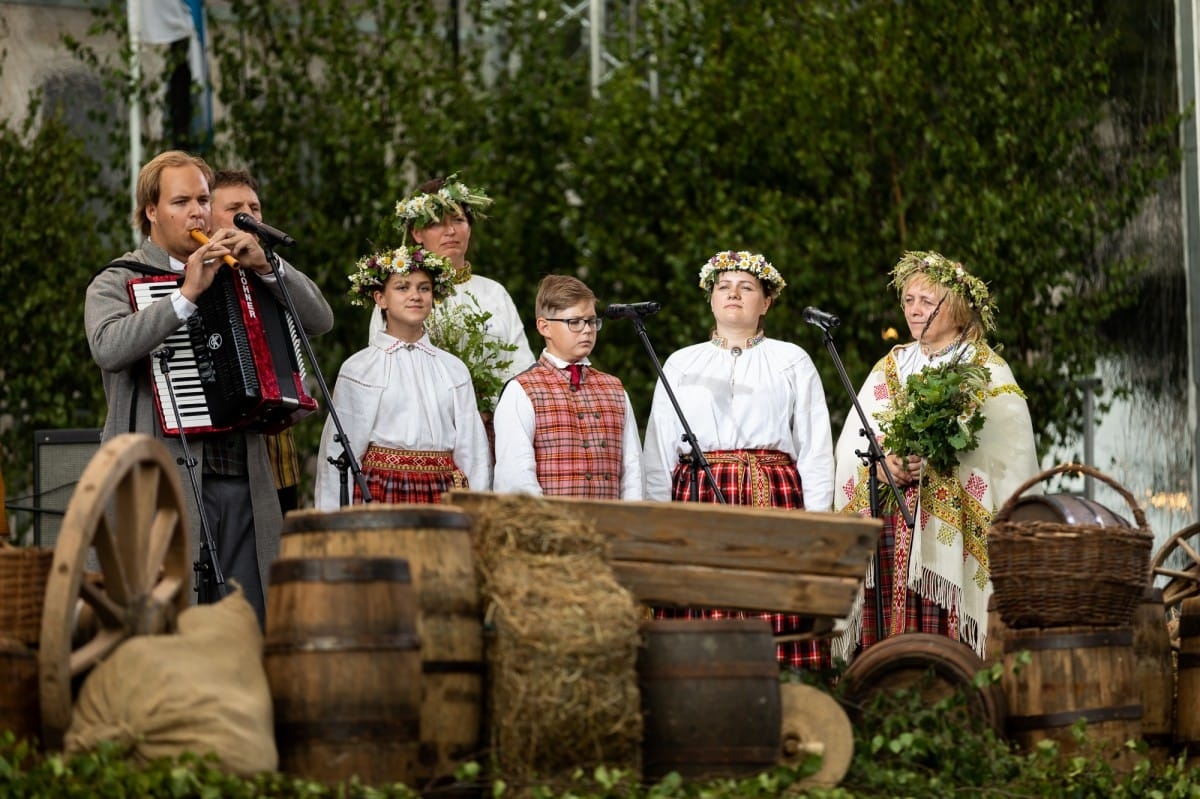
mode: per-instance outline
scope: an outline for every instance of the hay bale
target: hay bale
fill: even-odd
[[[476,521],[477,553],[491,633],[488,646],[490,738],[500,777],[515,786],[567,776],[577,768],[603,764],[636,770],[640,756],[642,727],[636,669],[640,611],[632,596],[617,582],[607,561],[607,541],[593,526],[533,497],[508,498]]]
[[[593,523],[572,514],[562,506],[528,495],[498,496],[474,514],[474,531],[477,561],[482,568],[485,584],[490,567],[516,553],[539,555],[590,555],[608,562],[610,547],[607,537],[596,530]]]

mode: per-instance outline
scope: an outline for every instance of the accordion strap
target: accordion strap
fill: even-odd
[[[148,265],[137,261],[124,259],[115,259],[107,264],[95,273],[89,280],[89,284],[106,271],[113,268],[125,269],[149,276],[172,275],[182,277],[179,273]]]

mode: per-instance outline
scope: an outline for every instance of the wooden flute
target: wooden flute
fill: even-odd
[[[209,238],[199,229],[191,229],[190,234],[193,239],[202,244],[209,244]],[[227,253],[221,257],[226,264],[235,269],[241,267],[238,262],[232,255]]]

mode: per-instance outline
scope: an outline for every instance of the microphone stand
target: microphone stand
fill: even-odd
[[[173,385],[168,377],[170,369],[169,360],[175,353],[171,348],[165,347],[152,355],[158,360],[178,430],[184,457],[176,459],[178,464],[185,465],[196,502],[201,530],[200,553],[194,564],[196,579],[195,589],[199,603],[206,604],[212,603],[226,595],[227,589],[203,501],[202,493],[195,471],[198,461],[192,456],[186,434],[184,430]]]
[[[322,395],[326,398],[330,416],[334,423],[336,430],[335,440],[342,444],[343,452],[339,458],[328,458],[329,462],[338,467],[340,474],[340,503],[343,507],[350,504],[349,496],[347,470],[351,471],[362,495],[364,504],[371,502],[370,490],[357,460],[347,445],[348,440],[312,347],[311,342],[305,330],[283,277],[278,257],[270,241],[261,238],[260,241],[285,305],[296,323],[296,331],[305,355],[311,365]]]
[[[657,375],[669,398],[676,414],[684,430],[682,438],[691,448],[691,454],[685,457],[690,459],[691,478],[691,495],[694,502],[699,502],[699,471],[703,470],[719,504],[727,504],[724,496],[690,426],[664,373],[650,341],[641,314],[635,314],[630,317],[649,357],[654,365]]]
[[[855,454],[863,461],[867,468],[870,511],[872,518],[880,518],[882,514],[876,466],[884,464],[886,458],[850,380],[832,337],[831,329],[840,323],[835,319],[822,322],[814,321],[810,322],[822,329],[824,342],[839,374],[843,386],[850,397],[861,424],[860,433],[867,441],[867,451],[855,450]],[[882,539],[874,549],[873,562],[876,582],[875,599],[875,630],[877,642],[883,640],[883,607],[881,565],[881,553]],[[882,470],[898,505],[899,511],[911,530],[914,526],[914,518],[890,471],[885,466]]]

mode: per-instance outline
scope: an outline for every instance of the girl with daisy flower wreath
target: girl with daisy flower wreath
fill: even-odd
[[[403,247],[363,257],[350,277],[352,302],[377,308],[385,325],[372,336],[369,346],[346,359],[339,371],[331,402],[337,410],[349,447],[359,462],[373,501],[388,503],[439,503],[442,493],[453,488],[490,489],[492,473],[489,446],[468,369],[459,358],[432,345],[424,325],[435,305],[453,291],[454,268],[448,259],[419,247]],[[329,459],[342,455],[342,443],[334,440],[337,429],[331,416],[325,424],[319,452],[314,504],[320,510],[334,510],[341,505],[341,472]],[[364,501],[358,483],[348,474],[355,504]]]
[[[715,324],[708,340],[676,351],[663,363],[663,372],[728,504],[828,511],[832,505],[834,462],[830,421],[820,377],[810,356],[800,346],[764,336],[763,320],[786,283],[779,271],[758,253],[727,251],[715,254],[699,272],[699,286],[708,293]],[[642,457],[647,500],[716,502],[716,496],[703,473],[694,481],[691,455],[683,440],[684,429],[662,384],[655,387]],[[829,664],[817,642],[797,639],[805,636],[812,624],[795,614],[698,609],[655,608],[656,618],[764,618],[771,622],[776,636],[786,637],[777,643],[777,657],[781,664],[801,668]]]

